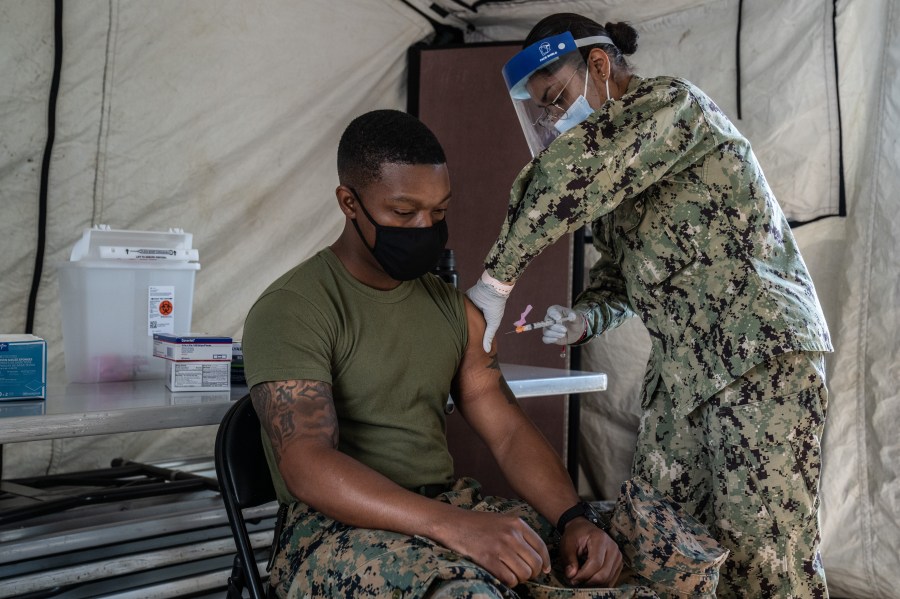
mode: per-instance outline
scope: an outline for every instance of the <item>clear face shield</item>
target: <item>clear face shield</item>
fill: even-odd
[[[532,156],[536,156],[563,132],[583,121],[594,111],[587,101],[586,92],[589,79],[586,62],[578,51],[579,47],[598,44],[614,44],[607,36],[593,36],[575,40],[569,31],[539,41],[525,48],[507,62],[502,72]]]

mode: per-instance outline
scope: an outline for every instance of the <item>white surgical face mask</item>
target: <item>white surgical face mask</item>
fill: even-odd
[[[580,123],[593,113],[593,110],[585,97],[589,75],[586,67],[585,76],[584,91],[570,106],[563,116],[558,119],[553,125],[556,130],[561,134],[567,131]]]
[[[594,111],[585,97],[589,75],[586,68],[585,77],[585,84],[583,94],[578,97],[572,104],[563,116],[554,123],[554,128],[561,134],[582,122],[591,115]],[[611,100],[609,90],[609,79],[607,78],[605,82],[607,101]]]

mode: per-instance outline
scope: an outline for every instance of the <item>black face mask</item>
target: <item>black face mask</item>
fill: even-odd
[[[348,187],[355,197],[365,215],[375,228],[376,234],[374,248],[368,245],[355,219],[351,220],[364,244],[372,253],[376,260],[390,277],[399,281],[411,280],[419,277],[434,269],[442,253],[448,238],[448,228],[445,220],[441,220],[430,227],[397,227],[381,225],[374,220],[363,205],[360,197],[354,189]]]

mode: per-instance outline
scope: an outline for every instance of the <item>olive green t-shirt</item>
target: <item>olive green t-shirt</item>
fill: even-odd
[[[467,323],[462,293],[430,273],[387,292],[374,289],[354,279],[331,250],[326,248],[277,279],[253,305],[246,319],[242,341],[247,382],[251,387],[261,382],[288,380],[315,380],[331,384],[338,421],[339,450],[377,471],[406,488],[451,481],[454,465],[446,444],[444,409],[453,379],[467,343]],[[286,502],[294,501],[278,472],[266,434],[262,436],[279,500]]]

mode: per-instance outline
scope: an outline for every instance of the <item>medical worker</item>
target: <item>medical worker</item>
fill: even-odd
[[[601,25],[578,14],[557,14],[540,21],[529,34],[524,49],[505,65],[503,73],[533,157],[512,185],[507,217],[485,261],[485,272],[467,294],[486,316],[485,349],[498,328],[510,290],[532,259],[563,236],[589,223],[600,258],[591,268],[589,284],[571,307],[551,306],[546,314],[560,323],[544,329],[544,343],[581,345],[637,314],[650,332],[652,347],[641,393],[642,415],[633,472],[679,502],[704,523],[730,552],[718,588],[719,597],[827,597],[825,578],[819,551],[818,496],[821,439],[827,403],[823,353],[832,350],[827,326],[810,277],[787,222],[747,140],[703,91],[679,77],[638,77],[623,57],[637,50],[637,32],[625,23]]]

